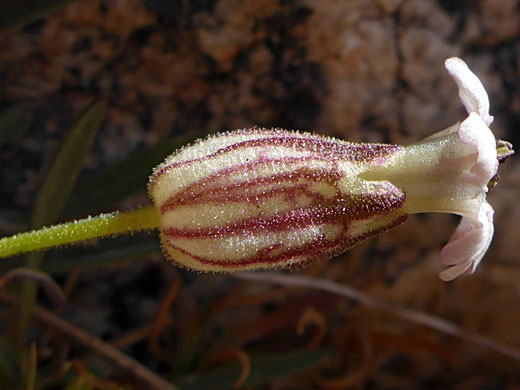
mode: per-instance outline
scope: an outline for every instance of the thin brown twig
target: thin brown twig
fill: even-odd
[[[149,336],[153,326],[153,322],[150,322],[135,328],[124,333],[114,338],[109,341],[110,345],[111,345],[117,348],[122,348],[130,346],[140,342],[145,339]],[[173,316],[169,315],[165,320],[164,326],[167,326],[173,323]]]
[[[352,287],[324,279],[295,275],[287,275],[268,272],[262,273],[243,273],[239,272],[231,275],[242,280],[273,283],[287,286],[312,288],[326,291],[343,296],[369,306],[388,312],[412,322],[417,323],[455,337],[494,351],[513,359],[520,360],[520,350],[505,344],[499,342],[475,332],[464,329],[451,322],[434,315],[420,311],[405,308],[396,304],[382,300],[360,291]]]
[[[13,281],[18,280],[32,280],[39,283],[48,296],[58,307],[62,307],[65,302],[65,297],[63,292],[59,285],[47,274],[30,268],[21,267],[12,270],[3,275],[0,279],[0,290]]]
[[[42,345],[46,346],[52,338],[55,338],[54,342],[56,346],[52,358],[51,364],[57,371],[64,364],[68,354],[70,346],[70,341],[63,334],[55,335],[53,328],[49,328],[42,338]],[[71,293],[74,286],[79,278],[81,270],[74,270],[69,273],[65,283],[62,289],[64,302],[63,305],[57,307],[53,312],[58,316],[60,316]]]
[[[71,293],[73,288],[76,284],[79,278],[81,271],[78,269],[74,269],[76,270],[73,270],[69,273],[64,286],[63,289],[63,293],[66,300],[68,299]]]
[[[110,345],[97,338],[90,335],[85,331],[74,326],[57,316],[53,313],[40,307],[35,306],[33,310],[32,315],[38,320],[48,325],[65,334],[91,349],[111,360],[125,370],[132,373],[135,377],[148,384],[149,388],[160,390],[176,390],[176,387],[136,361]],[[11,294],[0,291],[0,299],[13,304],[18,304],[20,300]]]
[[[155,356],[164,360],[167,360],[168,355],[159,345],[159,337],[166,324],[166,319],[180,287],[180,278],[176,278],[171,284],[166,295],[163,300],[153,322],[152,330],[149,335],[148,344],[149,351]]]

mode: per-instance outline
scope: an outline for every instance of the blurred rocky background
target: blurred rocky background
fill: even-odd
[[[307,130],[358,142],[413,143],[466,117],[455,86],[442,65],[449,56],[460,56],[481,79],[490,96],[494,135],[520,146],[520,2],[516,0],[301,0],[77,0],[33,22],[0,33],[0,112],[17,117],[18,130],[0,143],[0,236],[27,229],[27,219],[44,174],[70,124],[89,103],[100,100],[105,106],[104,120],[77,184],[89,183],[88,179],[168,140],[186,140],[221,131],[257,126]],[[324,332],[315,347],[333,351],[325,362],[289,377],[275,376],[251,388],[389,388],[408,387],[472,389],[479,388],[510,389],[520,387],[520,362],[368,307],[310,291],[239,282],[221,275],[200,275],[176,269],[157,253],[135,254],[133,262],[107,264],[79,271],[63,317],[110,343],[129,334],[137,338],[120,344],[124,351],[162,375],[172,378],[203,372],[200,362],[209,352],[229,347],[276,356],[305,347],[320,328]],[[415,216],[395,230],[360,245],[341,257],[299,272],[338,281],[400,305],[430,312],[513,347],[520,348],[520,255],[518,249],[520,212],[519,191],[520,166],[514,156],[500,168],[501,182],[488,198],[495,209],[495,240],[475,275],[446,284],[437,279],[439,251],[457,226],[458,218],[446,215]],[[139,338],[133,332],[152,321],[174,281],[181,283],[160,341],[166,355],[147,350],[146,335]],[[71,208],[63,219],[147,204],[145,176],[140,186],[94,208]],[[300,336],[295,327],[310,307],[319,313],[321,328],[315,322]],[[93,361],[89,349],[73,348],[67,358]],[[71,276],[59,271],[55,279],[63,285]],[[57,343],[47,341],[48,355]],[[42,364],[51,358],[42,350]],[[79,191],[88,196],[88,184]]]

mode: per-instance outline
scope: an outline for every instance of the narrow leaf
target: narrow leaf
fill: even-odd
[[[99,128],[103,112],[103,104],[95,103],[85,109],[76,122],[71,128],[63,141],[46,174],[42,186],[38,192],[32,214],[31,227],[37,229],[55,221],[60,214],[62,209],[74,186],[86,156],[89,152],[96,134]],[[36,295],[36,284],[30,280],[24,284],[18,338],[19,345],[23,345],[26,335],[32,309]],[[43,253],[33,253],[27,256],[26,265],[32,268],[38,269],[43,259]]]
[[[132,154],[126,159],[107,168],[95,175],[79,181],[65,207],[63,214],[69,216],[83,215],[98,212],[116,202],[138,193],[146,191],[146,185],[154,167],[163,161],[166,157],[185,144],[193,140],[192,137],[181,136],[163,141],[145,150]]]
[[[88,107],[81,115],[77,121],[72,127],[67,135],[48,170],[44,181],[38,193],[33,212],[32,223],[32,228],[39,228],[54,221],[59,216],[62,209],[73,188],[85,159],[91,148],[95,136],[99,128],[103,112],[103,107],[101,103],[95,103]]]

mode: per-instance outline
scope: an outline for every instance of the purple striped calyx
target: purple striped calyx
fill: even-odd
[[[368,166],[380,166],[399,152],[401,147],[393,145],[371,144],[354,144],[313,134],[274,129],[255,128],[219,134],[184,148],[170,157],[156,169],[150,180],[149,193],[160,212],[163,247],[168,257],[187,267],[203,271],[228,271],[267,268],[287,268],[338,255],[357,242],[397,225],[405,220],[406,216],[401,210],[406,197],[402,190],[386,181],[368,181],[357,177]]]
[[[449,280],[463,273],[472,273],[489,246],[493,233],[493,211],[485,199],[488,184],[496,175],[498,163],[495,138],[488,127],[493,119],[488,115],[489,102],[482,84],[460,59],[448,59],[445,65],[459,86],[459,94],[470,116],[466,120],[411,146],[379,144],[356,144],[314,134],[276,129],[253,128],[218,134],[197,142],[176,152],[154,170],[149,183],[149,193],[160,214],[161,238],[165,254],[176,263],[195,270],[221,272],[273,268],[291,268],[338,255],[360,241],[396,226],[405,221],[409,213],[448,212],[464,216],[461,224],[442,252],[442,261],[451,267],[439,274],[443,280]]]

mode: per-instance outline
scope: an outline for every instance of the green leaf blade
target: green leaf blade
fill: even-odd
[[[104,109],[102,103],[98,102],[91,105],[81,114],[79,118],[69,131],[48,170],[42,185],[38,193],[33,212],[31,224],[34,229],[39,228],[55,221],[58,217],[73,189],[86,157],[90,151],[95,136],[99,129]]]
[[[85,158],[89,153],[95,137],[99,129],[104,110],[103,104],[99,102],[92,104],[84,110],[67,134],[47,171],[41,187],[38,192],[32,214],[31,227],[37,229],[54,222],[58,217],[75,184]],[[27,280],[23,287],[22,306],[19,321],[18,345],[21,349],[26,337],[32,309],[36,295],[36,283]],[[32,253],[27,256],[26,265],[31,268],[39,269],[43,258],[43,253]]]
[[[119,201],[136,194],[146,191],[146,185],[154,167],[160,163],[177,149],[194,139],[184,136],[180,136],[163,141],[142,151],[131,154],[127,159],[106,168],[95,175],[79,181],[63,210],[63,215],[70,216],[85,215],[98,212]]]

